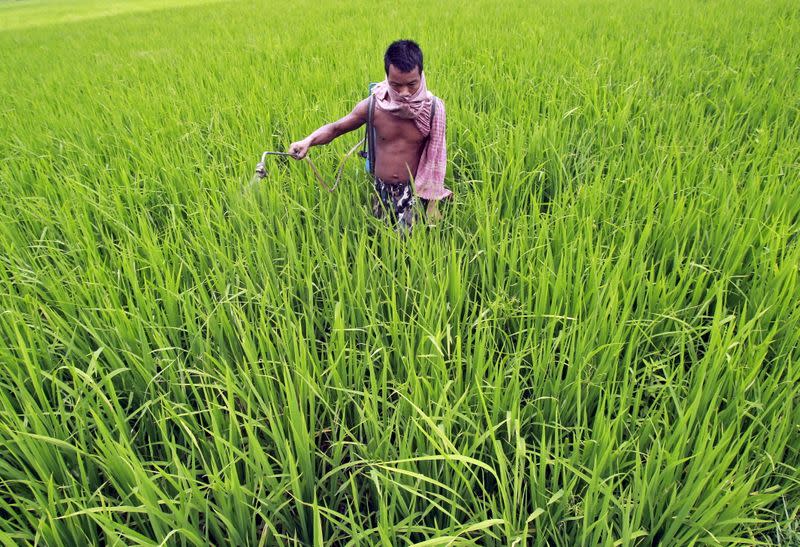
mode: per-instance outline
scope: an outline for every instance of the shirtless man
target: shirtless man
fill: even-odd
[[[401,40],[389,45],[384,57],[386,79],[373,88],[374,104],[373,123],[376,131],[375,150],[373,212],[378,218],[386,218],[397,222],[398,227],[410,233],[414,222],[416,197],[420,198],[428,218],[434,221],[441,218],[437,205],[438,201],[451,196],[452,192],[443,185],[446,167],[445,112],[443,101],[428,92],[425,82],[422,53],[415,41]],[[303,140],[291,143],[289,151],[295,159],[303,159],[311,146],[327,144],[339,136],[357,129],[368,121],[369,97],[357,104],[350,114],[332,123],[324,125]]]

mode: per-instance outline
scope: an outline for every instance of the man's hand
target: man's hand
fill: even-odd
[[[303,139],[305,140],[295,142],[290,145],[288,152],[297,160],[303,159],[306,155],[310,147],[310,143],[307,139]]]

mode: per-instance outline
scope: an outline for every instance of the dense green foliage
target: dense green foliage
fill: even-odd
[[[97,1],[72,2],[49,11],[47,2],[0,2],[0,472],[0,541],[10,544],[322,544],[673,545],[790,542],[800,537],[800,348],[800,4],[794,1],[542,2],[467,3],[213,2],[155,10],[156,3],[121,2],[99,14]],[[383,73],[382,50],[395,38],[414,38],[424,47],[429,88],[447,103],[451,202],[441,223],[401,239],[367,212],[370,187],[359,161],[351,161],[336,193],[323,192],[304,163],[269,159],[270,176],[257,186],[247,184],[262,149],[278,150],[348,112]],[[310,152],[317,166],[332,174],[341,155],[363,136],[360,130]]]

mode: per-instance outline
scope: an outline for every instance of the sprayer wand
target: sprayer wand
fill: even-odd
[[[363,139],[349,150],[340,163],[333,186],[326,185],[323,178],[314,164],[307,155],[303,158],[310,166],[315,176],[322,187],[327,191],[332,192],[338,184],[341,177],[346,160],[364,143]],[[295,156],[290,153],[284,152],[266,151],[262,153],[261,161],[256,165],[255,174],[259,179],[263,179],[267,176],[267,172],[265,164],[266,157],[269,155],[280,156],[286,156],[294,158]]]

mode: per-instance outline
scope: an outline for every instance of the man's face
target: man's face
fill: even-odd
[[[415,67],[409,72],[402,72],[390,63],[387,78],[389,87],[403,98],[408,98],[414,94],[419,88],[421,80],[421,76],[419,71],[419,67]]]

